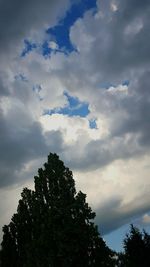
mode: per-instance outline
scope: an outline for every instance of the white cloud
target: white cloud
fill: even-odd
[[[115,2],[111,2],[111,9],[114,13],[115,12],[119,9],[118,8]]]
[[[101,129],[90,129],[89,126],[89,122],[88,117],[86,118],[82,118],[79,116],[68,117],[67,115],[58,114],[55,114],[51,115],[45,115],[40,117],[40,121],[43,127],[44,131],[59,130],[63,133],[64,141],[68,144],[72,144],[78,140],[83,136],[84,140],[84,144],[85,142],[88,143],[90,139],[91,140],[96,140],[100,138],[102,136],[103,132],[101,132]]]
[[[112,87],[114,86],[108,87],[110,88],[106,91],[111,94],[115,94],[119,93],[126,94],[127,96],[128,92],[128,86],[124,85],[120,85],[117,87]]]
[[[53,49],[54,50],[58,49],[58,45],[53,41],[50,41],[49,44],[49,48]]]

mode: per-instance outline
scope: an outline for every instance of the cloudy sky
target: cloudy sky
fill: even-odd
[[[49,152],[56,152],[65,163],[73,171],[77,189],[87,193],[87,200],[97,214],[96,221],[102,234],[110,246],[116,249],[121,249],[121,239],[131,222],[150,230],[150,104],[150,94],[149,90],[150,78],[150,0],[144,0],[50,0],[30,0],[22,1],[0,0],[0,130],[0,227],[9,222],[12,215],[16,209],[21,190],[24,186],[33,187],[33,178],[39,168],[44,163]]]

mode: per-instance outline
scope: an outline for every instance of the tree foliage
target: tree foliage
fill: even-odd
[[[146,231],[140,232],[140,230],[132,225],[131,225],[129,234],[127,234],[124,240],[124,253],[120,253],[119,258],[118,265],[116,266],[123,267],[149,267],[150,265],[150,236]]]
[[[72,173],[59,158],[56,154],[49,153],[48,162],[44,164],[44,168],[38,169],[38,175],[34,177],[35,188],[33,191],[27,188],[23,189],[16,213],[12,217],[11,222],[3,227],[3,237],[1,253],[1,267],[80,267],[86,267],[90,266],[95,267],[101,266],[102,267],[113,266],[112,251],[108,248],[98,232],[97,226],[94,225],[93,221],[95,214],[91,209],[86,201],[86,195],[81,192],[76,192],[74,179]]]

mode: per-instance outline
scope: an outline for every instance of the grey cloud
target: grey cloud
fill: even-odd
[[[146,213],[150,211],[149,196],[150,195],[145,195],[145,199],[143,201],[142,199],[137,197],[134,201],[129,203],[130,204],[124,204],[122,203],[122,199],[119,197],[115,197],[111,199],[108,199],[108,202],[103,204],[97,209],[96,210],[96,223],[98,224],[100,232],[104,235],[109,233],[128,223],[132,223],[140,217]]]
[[[118,5],[118,10],[115,12],[110,12],[107,15],[108,7],[108,2],[106,7],[104,2],[100,0],[100,9],[104,14],[99,19],[94,21],[90,16],[85,18],[84,22],[79,20],[71,30],[71,36],[73,36],[77,28],[82,28],[81,34],[93,37],[92,46],[90,50],[95,52],[89,54],[84,51],[85,55],[84,59],[86,63],[85,69],[89,74],[93,73],[99,80],[99,82],[103,82],[118,83],[131,78],[131,70],[133,73],[133,69],[141,69],[145,64],[149,65],[150,52],[149,48],[150,44],[150,35],[149,30],[150,24],[149,20],[150,12],[150,4],[148,0],[142,1],[122,1],[117,1]],[[75,40],[75,43],[78,47],[78,40]],[[110,5],[112,1],[108,1]],[[83,23],[83,27],[79,25]]]
[[[150,109],[150,73],[149,71],[145,71],[142,75],[139,75],[139,77],[131,82],[131,85],[129,85],[129,96],[124,99],[120,103],[121,109],[126,113],[126,117],[118,122],[114,123],[114,127],[112,129],[112,136],[122,136],[126,134],[127,133],[131,133],[135,135],[138,135],[138,139],[137,142],[139,146],[149,145],[150,144],[149,139],[150,141],[150,123],[149,119]]]
[[[117,71],[120,73],[121,70],[126,70],[127,68],[131,68],[135,67],[136,68],[140,67],[144,64],[149,63],[148,59],[150,55],[149,50],[149,44],[150,40],[149,35],[149,29],[148,31],[149,26],[150,4],[148,0],[142,1],[138,1],[133,0],[129,1],[125,1],[119,2],[119,7],[117,12],[113,16],[109,26],[110,28],[112,39],[112,45],[110,50],[108,54],[114,56],[109,62],[108,68],[110,66],[112,72],[114,71],[117,65]],[[131,34],[126,34],[127,27],[132,27],[131,28],[140,22],[142,23],[141,27],[135,34],[131,29]],[[106,63],[108,65],[108,59]]]
[[[53,153],[59,153],[59,154],[63,152],[65,149],[66,145],[64,143],[63,137],[61,132],[60,131],[56,131],[52,130],[53,131],[46,132],[45,136],[46,142],[48,147],[50,147],[50,151]]]
[[[66,150],[63,154],[63,157],[68,166],[74,170],[79,170],[84,172],[98,169],[110,164],[111,163],[116,160],[121,159],[127,159],[129,158],[141,156],[145,151],[143,147],[137,146],[137,142],[138,140],[136,136],[131,136],[131,137],[127,139],[123,136],[123,137],[118,136],[116,137],[111,136],[108,138],[103,139],[105,140],[95,140],[89,141],[85,147],[84,148],[80,148],[78,143],[73,146],[67,147],[66,146]],[[83,150],[83,153],[81,153],[81,149]],[[70,154],[72,155],[70,158]]]
[[[44,157],[51,151],[55,151],[60,153],[63,148],[63,141],[61,133],[57,131],[48,132],[45,137],[42,131],[41,125],[37,122],[31,121],[25,122],[24,125],[19,122],[19,118],[15,121],[16,117],[14,118],[9,117],[5,117],[1,111],[0,120],[1,129],[0,136],[1,141],[0,146],[0,187],[9,186],[15,183],[22,183],[25,178],[21,173],[25,165],[26,164],[33,160],[38,160],[36,159]],[[21,110],[17,110],[22,120],[26,121],[27,119],[24,113],[21,114]]]
[[[117,4],[119,5],[119,9],[121,9],[123,14],[124,14],[123,18],[122,19],[126,21],[127,20],[140,14],[144,12],[145,10],[145,9],[149,8],[149,0],[139,1],[141,0],[132,0],[122,1],[122,4],[121,2],[117,0]]]
[[[8,76],[6,72],[4,71],[0,71],[0,94],[1,98],[3,96],[8,96],[9,94],[9,90],[6,86],[5,84],[8,78]]]
[[[0,186],[9,185],[15,183],[17,178],[17,172],[21,170],[26,162],[30,161],[31,159],[39,157],[46,153],[47,149],[45,141],[42,135],[42,129],[38,123],[34,122],[30,124],[23,129],[18,129],[16,132],[14,128],[16,127],[16,122],[14,121],[10,123],[13,124],[12,128],[10,127],[9,120],[5,118],[1,115],[0,121],[1,129],[0,137],[1,141],[0,146],[0,167],[1,165],[0,171],[1,175],[0,176]],[[23,116],[21,120],[25,119]]]

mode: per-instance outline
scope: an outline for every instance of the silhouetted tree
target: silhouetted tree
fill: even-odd
[[[56,154],[49,153],[48,162],[44,164],[44,168],[38,169],[38,176],[35,176],[35,191],[24,188],[21,195],[21,199],[18,204],[17,213],[13,215],[12,219],[9,225],[3,227],[3,237],[1,255],[1,267],[81,267],[86,267],[90,266],[95,267],[102,267],[113,266],[114,262],[112,258],[113,254],[100,236],[98,232],[97,226],[94,225],[93,221],[95,214],[88,205],[86,201],[86,195],[81,192],[76,193],[75,184],[72,173],[69,169],[65,167],[63,163]]]
[[[140,232],[140,230],[132,225],[131,226],[129,234],[127,234],[125,239],[124,240],[124,253],[120,253],[119,257],[119,261],[118,266],[121,267],[149,267],[150,265],[150,235],[144,231],[142,232]]]

